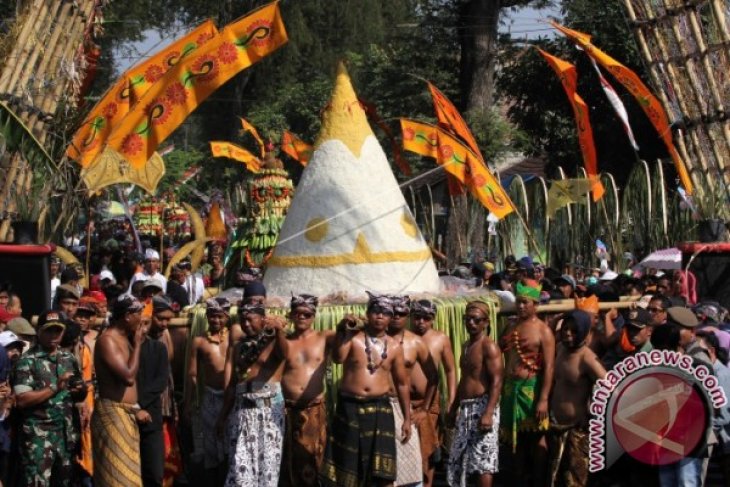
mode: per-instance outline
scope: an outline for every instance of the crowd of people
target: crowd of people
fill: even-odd
[[[188,464],[198,457],[206,485],[245,486],[287,486],[434,485],[437,470],[444,472],[448,485],[534,485],[710,485],[730,483],[730,406],[714,412],[708,446],[697,455],[664,467],[645,466],[626,455],[606,472],[588,473],[588,436],[589,404],[593,384],[623,358],[654,348],[681,352],[712,369],[730,398],[730,325],[724,324],[727,312],[718,303],[696,299],[685,272],[616,273],[605,269],[561,273],[526,258],[506,258],[499,272],[491,262],[476,262],[459,271],[471,294],[462,322],[448,325],[464,328],[469,337],[456,360],[449,336],[433,327],[439,310],[435,301],[402,295],[369,294],[364,316],[347,315],[334,330],[315,330],[319,296],[293,294],[287,315],[269,313],[265,286],[257,279],[242,280],[243,298],[235,303],[224,297],[205,298],[206,284],[221,282],[220,251],[213,249],[206,274],[193,273],[189,261],[174,264],[169,281],[160,272],[160,253],[148,248],[144,254],[103,249],[94,258],[86,289],[82,285],[82,269],[51,260],[52,307],[32,324],[23,317],[22,301],[9,281],[0,285],[0,478],[2,485],[167,486],[186,477]],[[183,378],[191,384],[185,396],[173,377],[176,350],[168,327],[184,307],[197,304],[205,307],[205,333],[191,337]],[[494,323],[486,290],[498,295],[503,304],[514,304],[514,315]],[[575,309],[562,313],[537,313],[540,303],[570,299]],[[194,416],[200,441],[186,448],[180,423]],[[621,296],[633,296],[634,304],[622,310],[601,308],[600,302],[618,302]],[[341,364],[342,375],[335,390],[326,390],[332,364]]]

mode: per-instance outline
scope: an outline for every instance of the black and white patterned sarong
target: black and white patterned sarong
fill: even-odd
[[[279,383],[268,383],[263,385],[254,392],[247,392],[246,383],[237,384],[235,407],[229,418],[228,428],[229,432],[229,469],[225,485],[227,487],[276,487],[278,483],[281,463],[285,423],[285,406]]]
[[[447,477],[449,486],[466,486],[468,477],[475,474],[479,475],[498,472],[498,454],[499,406],[496,406],[493,416],[493,426],[491,431],[481,431],[479,427],[481,417],[486,409],[488,398],[487,394],[477,398],[461,401],[456,422],[455,435],[451,448],[448,464]]]
[[[211,469],[215,468],[225,460],[226,448],[226,442],[216,434],[216,422],[223,406],[224,398],[224,391],[205,386],[203,398],[201,402],[200,411],[203,441],[204,463],[206,469]]]

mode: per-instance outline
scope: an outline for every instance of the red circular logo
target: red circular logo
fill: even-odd
[[[703,397],[689,381],[671,373],[656,372],[643,375],[631,380],[621,389],[613,407],[611,419],[616,438],[624,451],[643,463],[654,465],[664,465],[674,463],[691,454],[704,437],[708,422],[708,415]]]

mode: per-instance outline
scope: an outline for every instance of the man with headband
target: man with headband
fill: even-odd
[[[404,419],[401,434],[405,443],[411,435],[410,397],[407,371],[404,363],[403,350],[386,332],[394,313],[392,300],[388,296],[370,295],[367,310],[367,319],[362,329],[357,328],[355,317],[348,317],[339,324],[332,353],[334,362],[343,364],[343,375],[340,384],[338,400],[321,472],[322,485],[335,487],[345,485],[391,485],[396,477],[396,461],[395,428],[391,404],[388,393],[392,379],[398,392],[399,403]]]
[[[516,485],[541,485],[546,476],[547,446],[545,433],[548,428],[548,400],[553,381],[555,357],[555,340],[552,330],[537,315],[537,306],[540,300],[541,285],[532,279],[523,279],[516,284],[517,322],[506,330],[500,341],[505,360],[505,376],[500,407],[501,413],[501,438],[510,448],[514,465],[533,465],[532,469],[520,469],[514,472]]]
[[[393,307],[394,315],[388,327],[388,335],[396,341],[397,346],[403,350],[405,366],[410,379],[418,365],[420,377],[433,377],[437,375],[427,347],[420,337],[407,329],[410,312],[410,296],[391,296]],[[402,486],[418,484],[423,483],[423,473],[420,440],[417,429],[412,428],[412,435],[408,442],[396,442],[397,476],[394,486]],[[391,383],[389,394],[393,410],[397,439],[399,439],[398,433],[402,426],[403,417],[398,406],[398,398],[395,386]],[[436,389],[436,381],[425,381],[425,387],[418,399],[431,405]],[[419,422],[426,416],[422,410],[417,416]],[[414,393],[412,381],[410,395],[412,402]],[[412,413],[413,422],[415,427],[416,415]]]
[[[324,382],[328,355],[334,342],[334,330],[318,331],[313,329],[319,298],[305,294],[292,296],[289,317],[294,326],[293,332],[287,336],[279,334],[279,344],[285,364],[281,382],[286,405],[286,429],[283,453],[283,465],[279,486],[318,486],[318,473],[322,463],[327,436],[326,404],[324,394]]]
[[[597,379],[605,378],[606,371],[595,354],[588,345],[593,325],[593,318],[587,311],[575,310],[565,316],[559,331],[560,342],[557,346],[554,384],[550,404],[550,431],[548,435],[551,486],[585,486],[588,481],[588,427],[589,413],[588,409],[593,385]]]
[[[439,367],[443,366],[447,384],[448,397],[446,402],[447,410],[451,407],[456,394],[456,373],[452,345],[447,335],[440,331],[432,329],[437,310],[436,306],[432,301],[425,300],[411,301],[411,330],[423,340],[429,351],[430,358],[433,363],[432,371],[436,374],[428,377],[419,363],[415,365],[411,374],[411,402],[413,409],[413,422],[418,429],[421,451],[424,487],[429,487],[433,484],[435,466],[440,460],[440,440],[441,434],[439,430],[440,402],[438,391],[439,377],[438,373]],[[430,403],[426,401],[426,392],[431,383],[435,385],[436,391]]]
[[[282,333],[283,321],[279,317],[266,316],[263,304],[248,304],[241,307],[243,338],[233,345],[232,359],[226,362],[226,376],[231,378],[226,387],[223,408],[216,424],[216,431],[222,436],[227,423],[228,433],[228,454],[229,466],[225,485],[229,487],[254,485],[261,487],[274,487],[278,486],[285,421],[284,401],[280,384],[283,368],[283,361],[277,344],[277,334]]]
[[[193,394],[197,399],[196,391],[202,389],[202,399],[198,406],[203,435],[204,466],[206,471],[206,478],[214,480],[214,485],[221,485],[225,479],[226,472],[225,463],[226,450],[223,439],[216,434],[215,425],[222,409],[225,386],[225,365],[226,355],[229,345],[229,332],[228,327],[230,304],[227,298],[210,298],[206,302],[207,329],[204,336],[198,336],[193,339],[188,371],[188,375],[193,385]],[[204,383],[199,388],[199,370]]]
[[[486,303],[479,301],[472,301],[467,304],[463,322],[470,337],[463,345],[462,355],[460,360],[461,376],[455,401],[449,412],[449,423],[455,426],[455,436],[451,446],[447,471],[448,485],[466,487],[470,478],[476,477],[478,486],[491,486],[494,474],[498,472],[499,442],[498,432],[500,422],[499,401],[503,374],[502,357],[499,347],[488,336],[490,309]]]

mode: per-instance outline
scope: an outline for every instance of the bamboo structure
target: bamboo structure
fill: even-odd
[[[40,142],[48,146],[49,134],[56,128],[54,123],[59,105],[70,109],[77,105],[81,85],[86,68],[85,50],[92,45],[101,10],[102,0],[82,0],[71,2],[64,0],[28,0],[22,7],[16,22],[22,23],[12,43],[13,47],[0,63],[0,99],[8,104],[19,116]],[[7,240],[10,221],[10,216],[15,209],[15,199],[28,191],[33,176],[31,169],[19,153],[3,152],[0,156],[0,170],[5,176],[0,183],[0,242]]]
[[[678,130],[680,137],[675,137],[679,151],[700,190],[720,177],[730,184],[730,81],[730,24],[726,16],[727,3],[722,0],[623,0],[643,58],[648,65],[654,89]]]

